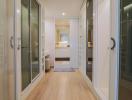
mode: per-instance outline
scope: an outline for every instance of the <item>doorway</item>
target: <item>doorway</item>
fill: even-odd
[[[67,19],[56,19],[55,24],[55,31],[56,29],[55,36],[55,69],[58,68],[66,68],[70,67],[71,58],[70,53],[70,21]]]
[[[39,5],[36,0],[22,0],[21,3],[21,64],[22,76],[21,74],[22,78],[22,90],[23,90],[38,76],[40,71],[39,64]]]
[[[120,13],[121,11],[120,16],[120,47],[119,51],[120,55],[119,58],[120,56],[119,61],[120,59],[119,64],[119,72],[120,70],[119,75],[119,100],[131,100],[132,98],[132,1],[130,0],[120,0]]]

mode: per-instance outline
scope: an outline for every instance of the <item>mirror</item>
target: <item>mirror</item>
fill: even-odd
[[[56,20],[55,24],[56,22],[56,45],[57,49],[59,47],[70,47],[69,42],[70,38],[69,40],[70,35],[69,37],[70,29],[70,25],[68,20]]]

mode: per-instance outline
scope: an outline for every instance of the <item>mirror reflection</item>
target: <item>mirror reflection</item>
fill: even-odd
[[[120,1],[121,7],[120,5],[121,10],[120,17],[121,15],[120,20],[120,72],[119,89],[119,100],[131,100],[132,98],[132,1],[130,0],[122,0]]]
[[[69,42],[69,37],[70,29],[70,25],[68,20],[56,20],[56,48],[63,47],[70,47]]]
[[[86,69],[86,73],[87,75],[90,79],[92,82],[92,76],[93,62],[93,0],[87,0],[87,7],[86,12],[87,16],[86,14],[87,26],[87,38],[86,36],[87,42],[87,46],[86,50],[87,48],[86,52],[87,56],[87,59],[86,66],[87,64]]]

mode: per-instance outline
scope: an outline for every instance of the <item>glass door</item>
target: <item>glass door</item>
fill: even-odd
[[[37,0],[22,0],[21,3],[21,63],[22,67],[21,65],[22,73],[22,90],[24,90],[31,82],[32,84],[32,80],[39,74],[39,6],[37,2],[35,1]]]
[[[37,2],[35,1],[37,0],[32,0],[31,5],[31,14],[30,19],[31,17],[30,21],[31,19],[31,52],[32,50],[31,54],[32,58],[31,57],[32,61],[31,59],[32,73],[32,79],[34,79],[39,73],[39,6]]]
[[[93,0],[87,0],[86,14],[87,26],[86,25],[87,29],[87,33],[86,40],[87,42],[86,45],[87,43],[86,48],[86,53],[87,57],[86,62],[86,73],[92,82],[92,71],[93,67],[92,69],[93,65]]]
[[[31,82],[31,68],[30,53],[30,0],[22,0],[21,3],[21,62],[22,78],[22,90],[26,88]]]
[[[119,100],[132,100],[132,0],[120,0],[120,11],[121,9],[120,18],[120,69],[119,86]]]

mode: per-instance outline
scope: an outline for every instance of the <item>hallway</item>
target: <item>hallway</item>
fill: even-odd
[[[0,0],[0,100],[132,100],[132,0]]]
[[[51,71],[51,72],[46,74],[45,78],[43,78],[43,80],[36,86],[27,99],[28,100],[96,100],[96,99],[91,92],[79,71],[73,72],[55,72]]]

